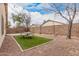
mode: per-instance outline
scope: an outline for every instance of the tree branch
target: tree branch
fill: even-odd
[[[66,9],[69,19],[71,20],[70,12],[69,11],[69,7],[67,5]]]
[[[64,16],[60,11],[55,4],[53,4],[60,15],[60,16],[69,22],[69,19]]]
[[[76,4],[74,4],[74,9],[73,13],[72,20],[74,20],[77,10],[76,12]]]

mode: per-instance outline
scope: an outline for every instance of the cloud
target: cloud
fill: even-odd
[[[64,23],[68,22],[60,16],[56,16],[54,13],[46,14],[41,14],[38,12],[31,12],[31,20],[32,22],[30,23],[35,24],[41,24],[45,21],[43,20],[49,20],[58,21]]]
[[[43,14],[42,16],[39,12],[31,12],[31,23],[34,24],[39,24],[43,22],[43,17],[42,19]]]
[[[34,24],[41,24],[45,21],[43,20],[53,19],[52,14],[41,14],[38,12],[31,12],[31,23]]]
[[[31,23],[34,24],[41,24],[45,21],[43,20],[51,20],[55,18],[51,16],[53,16],[53,14],[41,14],[38,12],[31,12]]]

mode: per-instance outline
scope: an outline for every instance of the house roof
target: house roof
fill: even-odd
[[[46,20],[48,21],[44,21],[41,25],[42,26],[45,24],[49,22],[54,22],[51,24],[58,23],[63,25],[64,23],[56,21],[50,20]]]

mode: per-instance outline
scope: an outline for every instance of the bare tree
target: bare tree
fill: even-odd
[[[19,14],[14,15],[16,14],[12,14],[12,16],[14,23],[17,22],[18,22],[19,26],[22,24],[26,27],[26,31],[30,31],[30,27],[29,29],[31,19],[30,15],[29,15],[26,13],[17,13]]]
[[[71,34],[73,22],[77,13],[76,14],[77,10],[77,6],[74,2],[74,4],[69,3],[71,4],[60,4],[51,3],[47,4],[51,7],[51,9],[49,8],[46,8],[44,9],[50,12],[51,11],[57,14],[65,20],[67,21],[68,25],[68,31],[67,38],[71,39]],[[64,7],[62,8],[59,7]]]
[[[29,26],[30,28],[31,16],[25,13],[23,15],[23,23],[25,24],[26,30],[26,31],[30,31],[30,30]]]
[[[18,22],[17,23],[17,25],[15,26],[20,26],[23,22],[21,13],[15,14],[12,13],[12,18],[14,23]]]

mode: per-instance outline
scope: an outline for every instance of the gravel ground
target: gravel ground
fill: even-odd
[[[3,42],[2,46],[0,50],[0,55],[3,56],[76,56],[74,55],[79,56],[79,38],[78,37],[74,37],[71,39],[66,39],[66,37],[64,36],[58,36],[56,37],[50,35],[51,39],[53,37],[53,40],[47,44],[37,47],[36,47],[32,49],[27,50],[22,52],[21,51],[16,43],[12,38],[11,36],[6,36],[4,41]],[[49,37],[49,35],[43,35],[41,36],[48,37]]]

